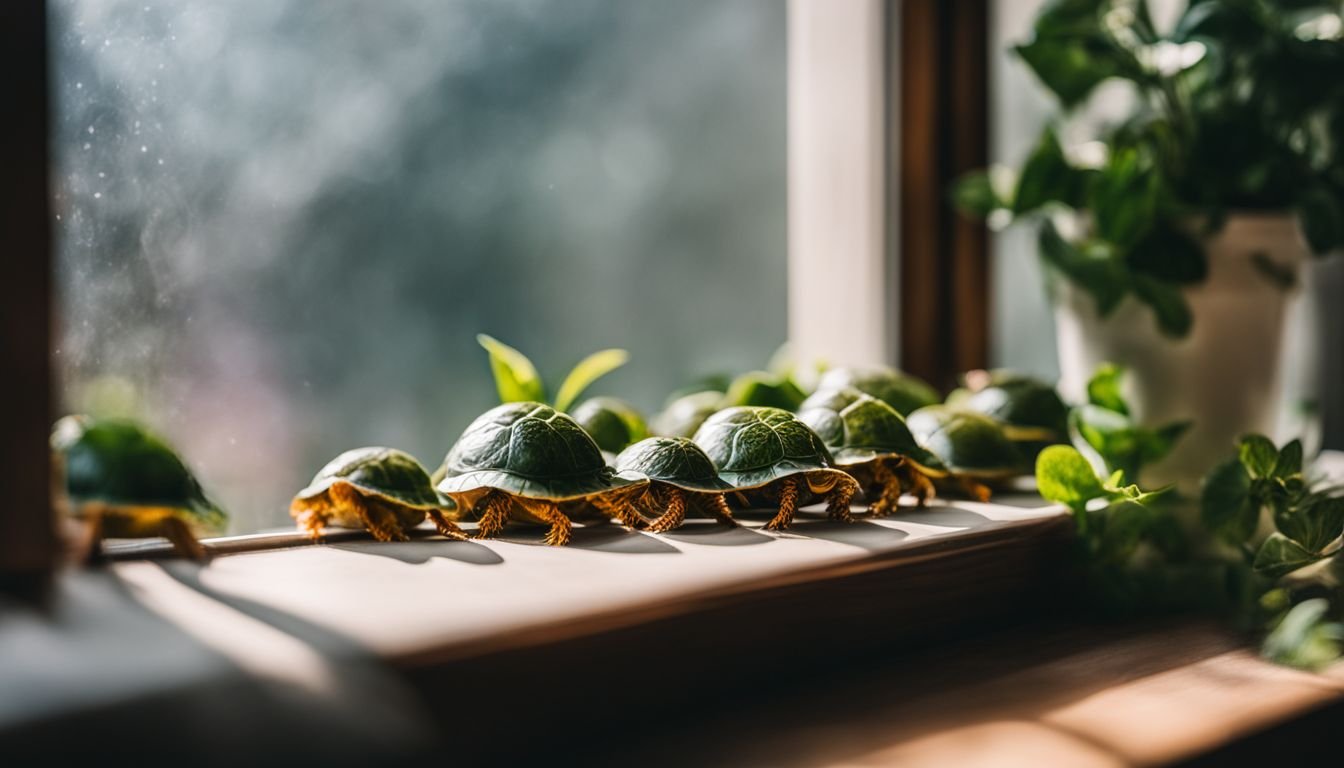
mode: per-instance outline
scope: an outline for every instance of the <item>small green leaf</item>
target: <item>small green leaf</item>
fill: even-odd
[[[1256,529],[1259,519],[1259,507],[1250,498],[1251,479],[1241,461],[1233,459],[1215,467],[1205,479],[1201,497],[1201,518],[1206,526],[1229,544],[1239,545],[1246,541]]]
[[[1185,420],[1166,424],[1155,429],[1141,429],[1139,436],[1139,461],[1144,464],[1160,461],[1169,454],[1177,442],[1193,425],[1193,421]]]
[[[1322,556],[1308,551],[1298,544],[1280,533],[1274,533],[1262,544],[1254,559],[1253,567],[1256,572],[1271,578],[1279,578],[1320,560]]]
[[[1006,208],[1006,204],[998,198],[992,186],[988,172],[984,171],[976,171],[962,176],[954,182],[951,194],[954,206],[964,214],[978,218],[986,218],[997,209]]]
[[[1096,302],[1098,312],[1102,317],[1110,316],[1123,298],[1130,282],[1127,270],[1122,262],[1104,247],[1081,249],[1063,239],[1049,221],[1042,224],[1038,239],[1039,253],[1045,262],[1081,288],[1091,294]]]
[[[1154,310],[1159,328],[1163,334],[1171,338],[1182,338],[1188,334],[1193,322],[1192,312],[1179,286],[1144,274],[1135,274],[1133,278],[1133,288],[1136,296]]]
[[[591,354],[578,363],[565,378],[557,392],[554,406],[557,411],[566,412],[576,402],[578,398],[590,385],[603,376],[624,365],[629,359],[628,352],[622,349],[606,349]]]
[[[1054,131],[1047,126],[1022,169],[1012,201],[1012,210],[1015,215],[1020,215],[1040,208],[1050,203],[1061,203],[1075,208],[1082,204],[1082,191],[1086,177],[1082,172],[1069,165]]]
[[[1323,598],[1313,598],[1297,604],[1281,619],[1265,639],[1262,648],[1263,655],[1275,662],[1312,670],[1319,670],[1336,661],[1344,650],[1344,625],[1326,620],[1330,602]]]
[[[1248,434],[1242,438],[1239,448],[1239,459],[1253,478],[1269,477],[1273,474],[1278,455],[1278,451],[1270,440],[1262,435],[1254,434]]]
[[[1329,497],[1312,495],[1295,507],[1275,510],[1275,523],[1281,533],[1299,544],[1307,551],[1319,554],[1344,533],[1344,497]]]
[[[1301,439],[1295,439],[1284,445],[1278,453],[1271,473],[1276,477],[1283,479],[1302,474],[1303,452]]]
[[[1093,215],[1098,237],[1128,251],[1154,226],[1161,189],[1161,175],[1136,148],[1120,148],[1113,150],[1105,167],[1093,177],[1088,197],[1088,207]]]
[[[1101,556],[1113,562],[1122,563],[1130,557],[1144,537],[1154,516],[1153,512],[1143,505],[1131,500],[1122,500],[1113,503],[1107,507],[1103,516]]]
[[[1091,499],[1105,497],[1106,493],[1088,461],[1074,447],[1063,445],[1054,445],[1046,448],[1037,456],[1036,475],[1039,493],[1045,499],[1066,505],[1079,512]]]
[[[1088,403],[1125,415],[1129,415],[1129,408],[1121,392],[1121,383],[1124,373],[1124,368],[1112,363],[1103,363],[1096,370],[1087,385]]]
[[[488,353],[492,371],[501,403],[515,402],[544,401],[546,388],[531,361],[519,351],[486,334],[477,334],[477,341]]]

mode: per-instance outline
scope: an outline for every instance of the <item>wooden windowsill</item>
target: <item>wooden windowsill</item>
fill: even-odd
[[[176,559],[154,559],[162,544],[129,544],[106,568],[68,572],[59,581],[59,602],[48,617],[5,607],[0,620],[0,753],[54,742],[73,754],[125,723],[162,722],[160,748],[189,748],[219,728],[257,735],[276,755],[325,749],[339,755],[418,756],[450,749],[459,763],[538,759],[559,739],[569,756],[584,754],[599,762],[629,745],[647,744],[649,719],[695,731],[701,714],[726,706],[745,723],[776,710],[791,685],[806,700],[809,685],[831,684],[867,664],[883,670],[896,659],[909,663],[895,678],[858,675],[905,700],[924,695],[941,718],[901,716],[902,730],[879,721],[873,752],[898,748],[965,721],[942,691],[960,690],[981,704],[1004,698],[1004,689],[976,689],[1004,671],[985,668],[969,682],[932,677],[909,689],[931,652],[982,654],[946,645],[952,636],[990,643],[1007,663],[1017,651],[992,639],[1018,621],[1049,612],[1073,530],[1066,514],[1031,497],[1002,497],[992,504],[954,502],[847,525],[829,522],[815,509],[802,515],[795,529],[776,536],[758,530],[764,516],[732,531],[702,520],[664,536],[630,532],[613,525],[577,528],[570,548],[545,548],[536,533],[521,529],[498,542],[449,542],[427,534],[407,543],[381,544],[344,532],[315,547],[285,532],[214,542],[229,554],[203,566]],[[1235,720],[1240,733],[1307,710],[1307,697]],[[666,750],[664,758],[718,745],[732,755],[731,735],[712,731],[705,741]],[[519,702],[546,721],[546,734],[517,735]],[[859,726],[866,721],[842,707],[818,722]],[[1219,634],[1210,648],[1229,654],[1235,642]],[[1046,691],[1051,670],[1021,689]],[[211,748],[254,754],[248,741]],[[800,742],[795,763],[820,752]],[[1214,749],[1232,737],[1202,740],[1200,749]],[[85,741],[61,741],[55,734],[87,733]]]

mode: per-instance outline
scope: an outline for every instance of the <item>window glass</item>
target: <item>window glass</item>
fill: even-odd
[[[652,410],[671,390],[700,375],[760,364],[785,337],[785,5],[772,0],[432,1],[235,0],[211,4],[140,0],[59,0],[53,3],[55,201],[61,307],[56,355],[66,409],[138,415],[177,442],[209,488],[233,514],[235,531],[287,524],[287,499],[326,460],[342,449],[376,443],[406,448],[432,468],[471,418],[495,403],[485,358],[473,336],[486,331],[524,350],[552,383],[583,355],[605,345],[630,348],[632,363],[596,386]]]

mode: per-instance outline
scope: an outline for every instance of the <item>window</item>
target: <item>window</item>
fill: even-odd
[[[663,2],[317,2],[258,0],[206,5],[140,0],[60,0],[52,3],[53,182],[60,315],[55,343],[64,410],[134,413],[173,438],[232,515],[234,531],[288,524],[288,496],[333,454],[358,445],[389,444],[410,450],[432,468],[469,420],[495,401],[484,355],[472,337],[483,330],[519,346],[550,376],[602,345],[630,348],[633,362],[602,384],[653,410],[671,390],[698,376],[763,362],[786,337],[785,6],[770,0]]]

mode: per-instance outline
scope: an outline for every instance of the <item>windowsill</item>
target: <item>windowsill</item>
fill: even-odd
[[[251,756],[260,740],[279,754],[322,748],[344,754],[417,755],[448,748],[461,762],[537,758],[549,736],[515,737],[519,702],[541,712],[573,750],[618,742],[620,733],[585,737],[596,722],[628,735],[646,732],[649,716],[671,723],[716,705],[768,713],[778,687],[871,663],[875,669],[901,659],[908,668],[880,685],[888,695],[932,697],[951,682],[914,683],[933,640],[947,654],[952,636],[982,638],[1049,605],[1072,527],[1065,513],[1027,496],[990,503],[955,502],[845,526],[805,514],[794,530],[774,537],[759,530],[763,516],[734,531],[699,521],[669,535],[633,534],[613,525],[577,529],[570,548],[549,548],[524,529],[502,541],[452,542],[426,536],[400,544],[378,544],[355,532],[335,534],[326,545],[264,550],[303,542],[287,533],[215,541],[249,551],[217,558],[204,567],[183,560],[151,560],[159,544],[130,544],[107,569],[68,572],[59,581],[60,603],[48,620],[7,608],[0,626],[0,753],[78,732],[90,740],[59,745],[74,751],[129,723],[157,722],[161,749],[195,745],[206,731],[235,729],[256,736],[212,748]],[[1215,749],[1241,732],[1300,714],[1341,691],[1321,683],[1313,696],[1280,698],[1198,743],[1199,750]],[[956,711],[925,719],[928,729],[951,728]],[[1016,651],[995,645],[1001,672]],[[857,729],[865,719],[833,712]]]

